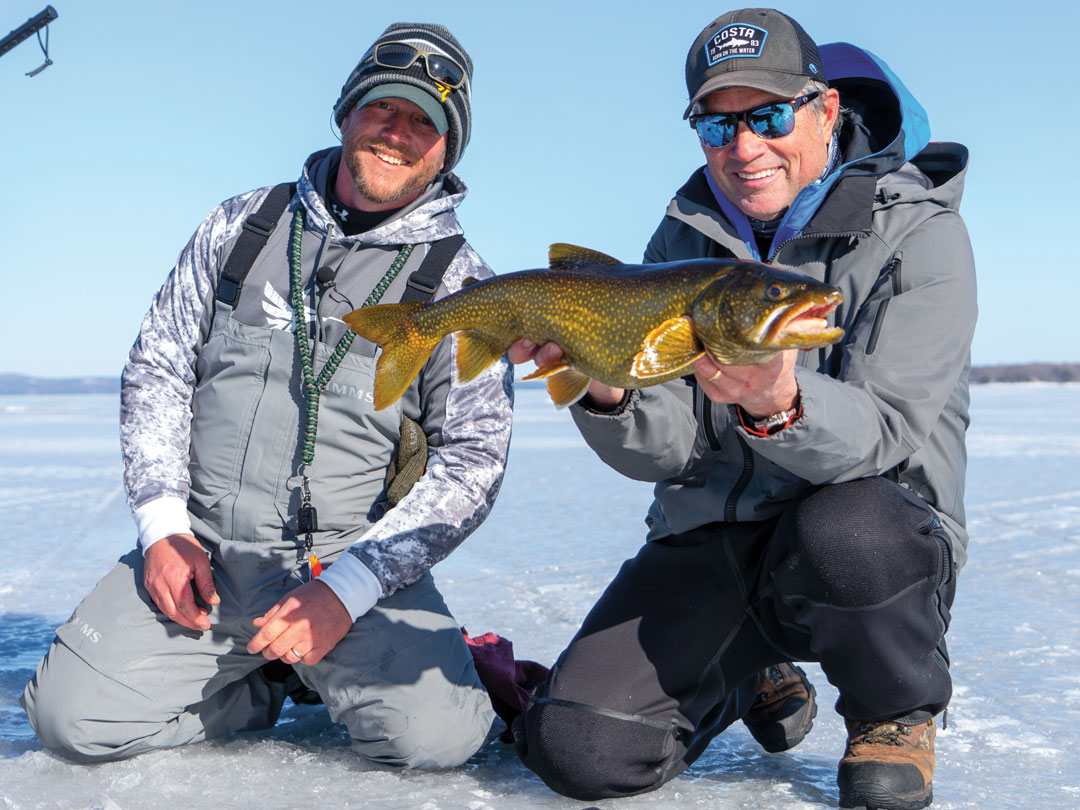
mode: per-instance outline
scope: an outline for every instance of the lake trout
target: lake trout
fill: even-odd
[[[376,369],[374,403],[376,410],[390,406],[404,393],[443,336],[458,331],[456,362],[459,380],[468,383],[501,357],[514,341],[525,337],[540,345],[552,340],[564,349],[564,360],[538,369],[523,379],[545,379],[549,394],[558,407],[565,407],[585,395],[592,379],[620,388],[643,388],[692,373],[692,363],[706,352],[719,364],[742,365],[765,362],[786,348],[810,349],[834,343],[842,337],[843,329],[829,326],[827,317],[843,299],[840,290],[799,274],[755,262],[724,259],[701,259],[642,265],[625,265],[604,254],[567,244],[553,244],[549,250],[550,268],[519,271],[479,281],[468,279],[461,290],[436,301],[377,305],[354,310],[343,319],[359,335],[383,347]]]

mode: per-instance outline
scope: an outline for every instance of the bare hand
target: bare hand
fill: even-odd
[[[763,418],[795,407],[799,391],[794,372],[798,350],[792,349],[783,352],[765,363],[740,366],[716,364],[707,353],[694,362],[695,378],[708,398],[716,403],[740,405],[751,417]]]
[[[329,586],[315,580],[299,586],[281,599],[261,617],[254,620],[254,625],[260,629],[247,645],[247,651],[252,654],[261,653],[267,659],[281,659],[290,664],[300,663],[311,665],[318,663],[345,635],[353,624],[353,620],[344,605]]]
[[[564,352],[558,344],[550,342],[540,346],[530,340],[523,338],[512,344],[508,350],[507,355],[511,363],[518,364],[533,360],[538,368],[561,362],[564,357]],[[590,384],[587,398],[592,404],[610,408],[622,401],[625,390],[607,385],[594,379]]]
[[[192,630],[205,631],[210,628],[207,610],[195,604],[191,583],[193,579],[203,601],[210,605],[218,605],[220,601],[215,588],[209,560],[201,544],[191,534],[173,534],[154,543],[144,553],[144,584],[158,609],[168,618]]]

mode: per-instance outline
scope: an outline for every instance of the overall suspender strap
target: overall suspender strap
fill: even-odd
[[[407,287],[401,298],[401,302],[430,300],[437,290],[448,267],[465,242],[465,238],[461,233],[437,241],[432,244],[420,267],[411,274],[407,282]]]
[[[296,190],[296,183],[284,183],[274,186],[257,211],[246,218],[242,231],[229,256],[221,276],[216,294],[217,300],[235,307],[244,280],[288,205]]]

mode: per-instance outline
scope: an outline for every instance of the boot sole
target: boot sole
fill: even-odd
[[[781,753],[793,748],[803,741],[813,727],[813,721],[817,714],[816,691],[812,683],[805,679],[809,696],[808,702],[812,708],[809,714],[803,721],[790,735],[783,728],[777,735],[770,735],[763,729],[756,729],[748,723],[746,724],[752,735],[767,753]],[[782,721],[777,721],[770,726],[780,726]],[[762,736],[758,736],[759,732]]]
[[[927,787],[925,791],[909,794],[895,795],[878,783],[855,783],[840,795],[839,806],[843,808],[865,808],[865,810],[921,810],[932,803],[932,787]]]

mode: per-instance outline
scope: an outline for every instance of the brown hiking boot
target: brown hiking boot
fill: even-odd
[[[845,755],[839,764],[838,775],[840,808],[864,807],[868,810],[919,810],[932,802],[932,780],[935,764],[933,745],[936,731],[933,719],[920,725],[906,726],[891,722],[865,723],[847,720],[848,740]]]
[[[788,750],[803,740],[812,727],[812,722],[817,712],[814,688],[801,668],[785,662],[760,670],[756,697],[752,707],[742,719],[755,740],[768,752],[776,753]]]

